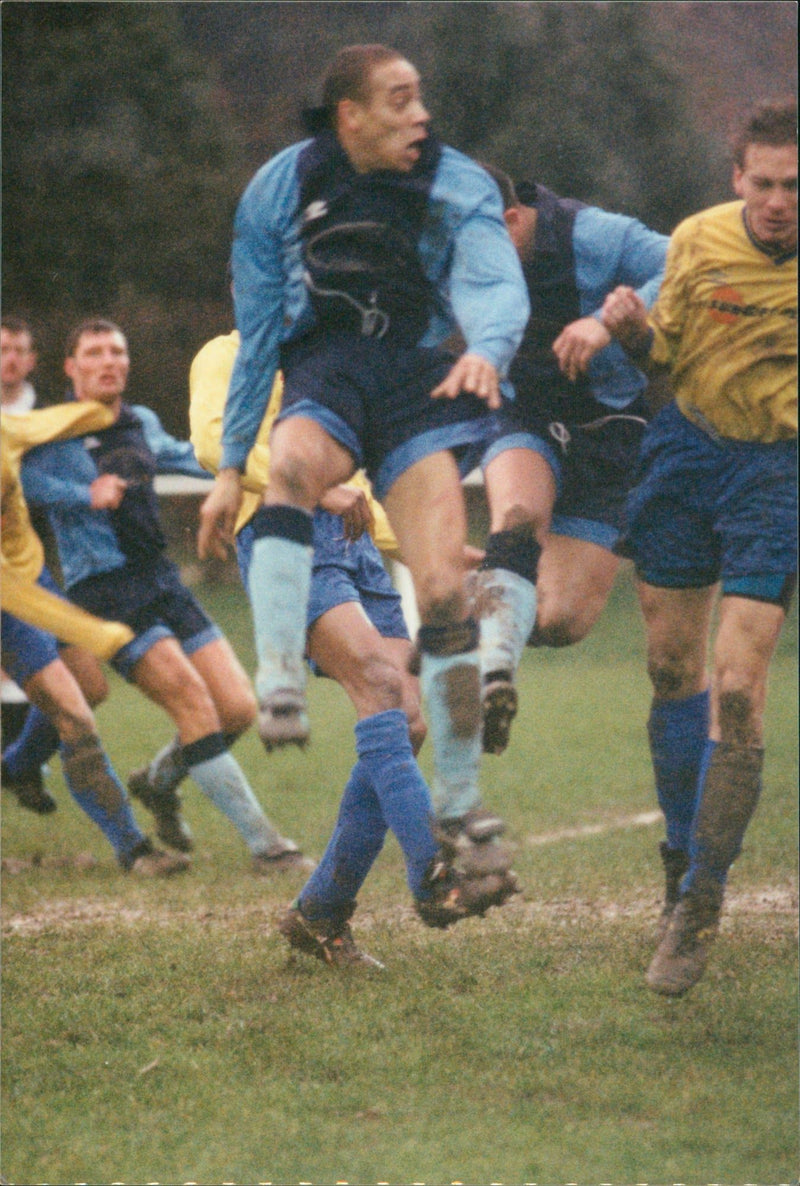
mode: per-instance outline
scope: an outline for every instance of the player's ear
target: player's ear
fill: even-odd
[[[742,198],[744,197],[743,188],[743,171],[738,165],[734,165],[732,181],[734,191],[738,197]]]
[[[68,378],[73,379],[75,372],[75,360],[73,356],[68,356],[64,362],[64,372]]]

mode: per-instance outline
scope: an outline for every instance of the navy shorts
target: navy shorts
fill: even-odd
[[[672,402],[659,412],[649,426],[642,445],[639,480],[629,496],[624,554],[632,556],[639,577],[651,585],[670,588],[706,587],[722,580],[723,591],[778,602],[781,590],[796,571],[797,545],[797,446],[794,440],[768,444],[717,438],[694,426]]]
[[[11,678],[21,689],[37,673],[59,658],[59,644],[54,636],[25,622],[6,612],[0,614],[0,636],[2,640],[2,667]],[[48,591],[66,600],[48,570],[44,567],[36,583]]]
[[[576,415],[564,416],[564,409],[536,410],[511,402],[496,413],[488,447],[480,463],[484,469],[493,458],[512,448],[526,448],[543,456],[553,471],[557,492],[551,528],[553,533],[587,541],[610,550],[614,550],[624,526],[626,498],[634,480],[641,441],[647,422],[647,411],[639,399],[619,412],[593,401],[576,401]]]
[[[307,631],[327,611],[347,602],[359,602],[378,632],[385,638],[409,638],[400,596],[394,587],[377,548],[367,532],[355,541],[349,541],[344,537],[342,518],[325,511],[316,510],[313,521],[313,559],[307,620]],[[252,526],[249,522],[237,535],[237,555],[241,575],[246,589],[254,539]]]
[[[484,401],[466,392],[453,399],[431,399],[431,391],[445,378],[457,357],[445,350],[402,345],[392,340],[360,337],[352,334],[313,333],[285,345],[280,356],[285,383],[281,419],[300,414],[316,421],[353,456],[355,468],[366,468],[378,498],[382,498],[397,478],[419,459],[446,449],[460,450],[484,439],[489,412]]]
[[[134,631],[136,637],[116,653],[110,663],[126,680],[131,680],[134,666],[161,638],[175,637],[186,655],[190,656],[207,644],[224,636],[193,595],[182,583],[178,568],[163,556],[155,565],[145,568],[131,564],[86,578],[69,588],[69,597],[78,605],[96,615],[125,623]]]

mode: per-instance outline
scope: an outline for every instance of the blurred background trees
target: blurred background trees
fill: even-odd
[[[186,432],[186,378],[192,355],[208,337],[231,327],[226,274],[234,209],[245,183],[264,159],[302,134],[300,108],[317,100],[321,75],[334,51],[351,41],[384,41],[408,55],[420,69],[439,135],[457,148],[503,166],[519,179],[540,180],[553,189],[637,216],[665,232],[694,208],[728,198],[727,134],[755,99],[796,89],[796,6],[792,3],[66,3],[5,2],[2,6],[3,66],[3,309],[29,318],[40,340],[39,388],[47,399],[62,396],[61,348],[68,327],[87,314],[109,314],[127,329],[132,350],[131,398],[151,404],[175,433]]]

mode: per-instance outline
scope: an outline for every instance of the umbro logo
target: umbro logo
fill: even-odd
[[[323,217],[328,213],[328,203],[323,199],[311,202],[305,209],[303,217],[305,224]]]

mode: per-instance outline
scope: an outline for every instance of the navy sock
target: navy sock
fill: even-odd
[[[17,778],[39,769],[58,751],[60,742],[58,732],[48,717],[36,707],[31,704],[20,734],[3,752],[3,759],[10,776]]]

